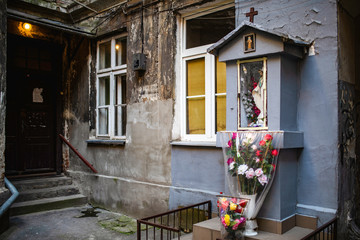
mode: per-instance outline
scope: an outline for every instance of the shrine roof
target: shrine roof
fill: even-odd
[[[299,46],[310,46],[311,44],[310,42],[304,41],[300,39],[296,38],[284,33],[270,29],[267,29],[258,24],[252,23],[248,21],[243,21],[240,25],[221,39],[206,50],[210,53],[218,56],[218,53],[219,49],[223,47],[242,33],[247,29],[251,28],[263,32],[276,36],[278,36],[284,42]]]

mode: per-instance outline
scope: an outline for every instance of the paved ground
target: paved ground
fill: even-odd
[[[62,240],[70,240],[74,239],[85,240],[134,240],[136,239],[136,232],[129,235],[120,233],[113,230],[106,229],[99,224],[99,221],[103,223],[105,222],[116,221],[116,219],[123,218],[121,214],[114,213],[99,209],[94,209],[99,212],[96,217],[78,217],[84,215],[82,211],[91,209],[90,205],[82,207],[71,208],[24,215],[10,218],[10,227],[7,231],[0,235],[0,239],[9,240],[20,240],[24,239],[29,240],[51,239]]]

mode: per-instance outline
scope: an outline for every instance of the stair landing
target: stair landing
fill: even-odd
[[[218,217],[211,219],[194,225],[193,230],[193,240],[218,240],[222,239],[220,232],[220,221]],[[258,231],[258,235],[251,237],[245,237],[245,240],[298,240],[312,232],[313,230],[311,229],[299,227],[296,226],[283,234],[276,234],[262,231]]]
[[[83,205],[87,203],[87,198],[79,192],[78,188],[73,184],[71,178],[61,175],[62,176],[43,177],[39,177],[27,179],[21,179],[13,180],[12,183],[19,192],[19,196],[11,207],[10,210],[10,215],[12,216],[26,214],[36,212],[79,206]]]

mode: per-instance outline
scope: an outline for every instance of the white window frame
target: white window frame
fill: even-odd
[[[235,6],[233,1],[226,1],[198,12],[185,14],[181,17],[180,39],[181,61],[180,66],[181,70],[180,83],[180,118],[180,130],[181,140],[186,141],[216,141],[216,135],[215,131],[216,127],[216,117],[215,100],[216,96],[225,95],[226,97],[226,93],[215,94],[215,77],[215,70],[216,58],[214,55],[207,53],[207,49],[215,43],[186,49],[186,21],[197,17],[230,8]],[[187,98],[186,93],[187,86],[186,85],[187,80],[186,67],[186,61],[201,58],[205,57],[205,134],[186,134],[187,126],[187,120],[186,122],[187,115],[186,102]]]
[[[126,75],[127,71],[127,64],[123,64],[115,67],[116,62],[115,45],[116,39],[122,38],[126,38],[128,34],[122,34],[116,36],[98,41],[97,46],[97,62],[96,69],[97,67],[96,87],[97,91],[96,100],[96,118],[97,122],[96,127],[96,137],[102,138],[117,139],[125,139],[127,135],[115,136],[115,107],[119,106],[119,104],[115,103],[115,97],[116,80],[116,76],[120,75]],[[99,87],[99,80],[105,77],[110,77],[110,101],[109,105],[99,105],[100,100]],[[110,41],[111,43],[111,61],[110,68],[99,69],[100,61],[100,50],[99,46],[103,43]],[[99,114],[99,109],[108,107],[108,114],[109,118],[108,125],[108,134],[100,134],[99,131],[100,127]],[[127,104],[120,104],[123,106]]]

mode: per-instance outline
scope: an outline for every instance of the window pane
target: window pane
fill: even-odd
[[[115,109],[115,135],[118,136],[125,136],[126,134],[126,106],[116,106]]]
[[[109,41],[110,42],[106,42],[99,45],[99,69],[110,68],[111,66],[111,42]]]
[[[240,63],[240,69],[240,100],[237,102],[240,104],[239,109],[240,115],[239,117],[240,127],[266,127],[266,119],[267,115],[266,110],[266,73],[264,74],[264,61],[257,61],[255,62]]]
[[[186,21],[186,49],[191,48],[209,44],[217,42],[219,40],[235,28],[235,8],[233,7],[223,10],[205,15],[192,19]]]
[[[99,78],[99,106],[109,105],[110,103],[110,79],[109,77]]]
[[[225,131],[226,129],[226,95],[221,95],[223,96],[216,96],[216,130],[215,132],[221,131]]]
[[[205,134],[205,98],[203,97],[201,98],[187,99],[187,134]]]
[[[126,133],[126,106],[119,105],[122,104],[126,104],[126,75],[116,75],[115,78],[116,84],[116,88],[115,97],[116,95],[115,104],[115,135],[118,136],[124,136]]]
[[[226,63],[222,62],[219,62],[218,57],[216,57],[216,93],[226,93]]]
[[[116,57],[116,66],[120,66],[121,65],[126,64],[126,56],[127,52],[126,43],[127,40],[123,38],[124,39],[116,39],[115,47]]]
[[[108,108],[101,108],[98,110],[99,118],[99,134],[102,135],[107,135],[108,133],[108,119],[109,121],[108,112]]]
[[[186,62],[187,76],[187,96],[205,95],[205,58],[200,58],[198,59],[190,60]]]

